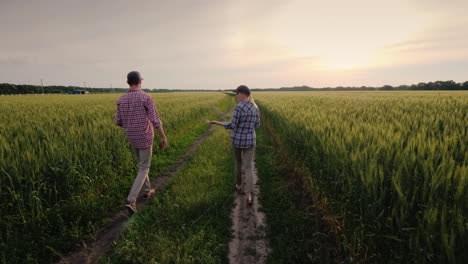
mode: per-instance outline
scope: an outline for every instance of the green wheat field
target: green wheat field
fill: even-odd
[[[462,263],[467,256],[468,240],[468,92],[405,91],[395,92],[252,92],[261,112],[262,121],[258,143],[289,156],[303,173],[308,188],[319,201],[324,213],[335,222],[341,255],[334,263]],[[115,102],[121,94],[88,94],[90,95],[0,96],[0,263],[50,263],[79,246],[81,241],[109,222],[109,218],[120,210],[133,181],[136,168],[124,131],[114,125]],[[134,226],[117,242],[113,251],[101,261],[105,263],[143,263],[150,260],[154,263],[227,263],[227,242],[230,236],[229,214],[233,200],[233,160],[227,131],[217,127],[167,188],[150,206],[132,219]],[[235,103],[231,95],[219,92],[151,93],[158,108],[170,145],[166,151],[156,146],[160,139],[155,138],[154,154],[150,176],[155,178],[175,162],[208,127],[202,120],[216,118],[224,111],[231,112]],[[272,257],[291,252],[273,245],[269,263],[287,263],[288,258]],[[263,197],[268,220],[269,214],[268,197]],[[276,234],[272,226],[269,233],[273,241]],[[264,141],[264,137],[275,138],[274,143]],[[261,178],[260,184],[268,184],[269,178]],[[258,152],[257,159],[262,159],[262,152]],[[282,162],[277,159],[271,166]],[[303,258],[303,263],[312,262]]]

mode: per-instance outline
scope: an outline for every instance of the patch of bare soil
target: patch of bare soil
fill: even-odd
[[[75,251],[61,258],[57,263],[62,264],[66,264],[71,263],[75,264],[80,263],[93,263],[98,259],[106,254],[113,246],[115,241],[125,229],[129,218],[127,215],[127,211],[124,207],[119,213],[112,217],[110,224],[97,232],[98,235],[83,242],[83,246]],[[160,175],[151,181],[151,186],[156,190],[156,194],[162,191],[172,177],[176,175],[179,170],[193,154],[197,148],[212,132],[215,126],[212,126],[193,143],[180,159],[171,165],[169,167],[165,174]],[[137,201],[137,209],[140,210],[150,203],[154,196],[149,199],[143,199],[139,198]],[[226,113],[222,113],[218,119],[219,121],[224,117]]]
[[[247,196],[245,193],[237,194],[235,201],[235,206],[232,211],[231,216],[232,220],[233,238],[229,244],[229,263],[257,263],[261,264],[266,262],[270,250],[266,236],[266,221],[265,214],[259,210],[261,207],[258,197],[259,193],[259,186],[256,184],[258,179],[256,170],[254,170],[254,177],[253,182],[255,187],[254,190],[255,193],[252,205],[248,205],[246,200]],[[245,189],[243,185],[242,187],[243,191]]]

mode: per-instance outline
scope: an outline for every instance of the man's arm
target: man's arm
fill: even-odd
[[[156,107],[150,95],[148,98],[147,104],[145,108],[146,110],[146,114],[153,125],[154,128],[156,128],[161,138],[161,144],[164,150],[165,149],[166,149],[168,145],[167,138],[165,134],[163,129],[163,125],[159,117],[159,115]]]
[[[162,124],[158,127],[157,126],[157,130],[161,138],[161,141],[160,141],[163,148],[164,149],[166,149],[168,145],[167,138],[164,132]]]
[[[154,128],[158,128],[162,123],[159,117],[159,115],[156,107],[153,101],[151,96],[148,95],[148,99],[145,106],[146,114],[150,121],[153,125]]]
[[[116,125],[121,127],[123,126],[122,121],[120,114],[119,108],[119,104],[117,104],[117,108],[115,116],[115,123]]]

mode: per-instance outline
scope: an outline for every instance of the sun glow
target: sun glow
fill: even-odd
[[[348,69],[352,69],[365,67],[370,65],[371,61],[372,55],[371,53],[367,54],[362,53],[358,54],[352,52],[354,51],[350,51],[346,54],[338,54],[327,56],[322,57],[321,64],[324,69],[336,70],[343,69],[343,70]]]

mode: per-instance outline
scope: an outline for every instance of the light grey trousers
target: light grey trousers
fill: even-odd
[[[132,147],[133,152],[136,157],[138,165],[138,171],[137,176],[134,182],[129,194],[127,198],[127,202],[132,203],[136,202],[139,193],[144,184],[144,191],[147,192],[150,190],[150,181],[148,175],[151,163],[152,155],[152,146],[145,149],[136,149]]]
[[[253,176],[255,149],[255,144],[250,148],[246,149],[234,148],[235,158],[235,166],[236,184],[242,186],[242,173],[244,170],[245,176],[245,193],[254,192],[253,185]]]

